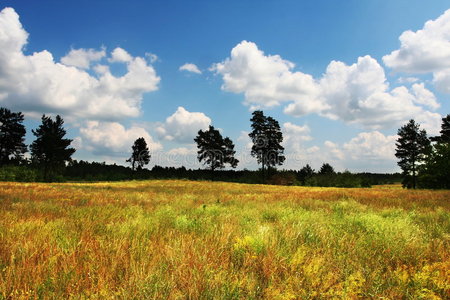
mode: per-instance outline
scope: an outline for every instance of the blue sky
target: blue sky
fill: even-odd
[[[262,109],[280,122],[284,134],[287,159],[285,167],[299,169],[308,162],[315,168],[328,161],[339,170],[389,172],[398,170],[393,152],[397,128],[413,117],[432,134],[439,130],[440,117],[450,112],[450,15],[448,1],[241,1],[16,1],[0,1],[0,82],[0,105],[25,112],[27,118],[28,142],[32,141],[31,129],[37,126],[41,114],[62,114],[77,150],[74,158],[123,163],[135,138],[143,135],[152,148],[153,158],[150,164],[200,166],[195,160],[195,146],[192,141],[197,131],[210,124],[220,129],[235,142],[242,168],[257,168],[256,162],[248,154],[249,141],[246,136],[250,128],[249,118],[253,109]]]

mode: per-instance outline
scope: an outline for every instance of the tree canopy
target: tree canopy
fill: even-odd
[[[321,167],[319,171],[319,174],[322,175],[330,175],[335,173],[334,168],[328,163],[324,163]]]
[[[431,140],[432,141],[440,143],[450,143],[450,115],[449,113],[446,117],[442,118],[442,122],[441,126],[440,135],[435,137],[432,137]]]
[[[27,151],[27,148],[24,142],[25,138],[26,130],[23,124],[24,118],[23,114],[20,112],[12,112],[6,108],[0,108],[0,166],[10,163],[12,159],[15,162],[22,160],[23,156]]]
[[[234,146],[233,142],[227,137],[223,138],[219,131],[210,125],[207,131],[199,130],[197,137],[193,139],[197,144],[197,148],[199,149],[197,153],[199,162],[203,162],[204,164],[209,165],[209,168],[213,171],[217,169],[221,169],[225,167],[225,164],[229,164],[232,168],[236,167],[239,161],[234,157],[235,153]]]
[[[429,188],[441,188],[450,189],[450,115],[448,115],[442,119],[440,135],[432,138],[433,144],[431,153],[426,157],[424,166],[423,164],[420,169],[419,177],[421,186]]]
[[[402,170],[403,176],[403,187],[411,187],[415,189],[417,185],[417,180],[418,164],[424,162],[427,156],[431,151],[430,142],[424,129],[420,130],[420,125],[411,119],[407,124],[401,127],[398,131],[398,137],[396,145],[396,151],[395,156],[399,159],[398,164]]]
[[[60,175],[65,166],[65,163],[70,161],[72,155],[76,150],[73,148],[69,148],[72,141],[71,139],[64,138],[66,131],[63,127],[64,121],[58,114],[54,120],[48,116],[42,115],[42,123],[36,130],[32,130],[32,133],[36,136],[36,140],[30,145],[32,161],[42,168],[45,181],[51,181],[58,175]]]
[[[283,137],[279,123],[274,118],[264,115],[263,111],[257,110],[252,113],[251,123],[252,131],[248,134],[253,143],[251,151],[251,155],[257,159],[258,164],[261,164],[263,173],[264,173],[265,168],[274,167],[278,165],[282,165],[285,160],[284,152],[284,148],[281,144],[283,140]]]
[[[132,170],[138,169],[139,170],[141,169],[150,162],[151,155],[150,154],[149,149],[145,140],[143,137],[139,137],[141,138],[136,139],[133,145],[132,146],[132,153],[130,158],[126,160],[126,162],[130,162],[132,166]]]

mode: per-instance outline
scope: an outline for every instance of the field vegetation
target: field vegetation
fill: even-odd
[[[140,181],[91,183],[0,183],[0,299],[61,299],[65,298],[170,299],[317,299],[325,298],[444,299],[450,297],[450,191],[406,190],[393,186],[380,186],[364,189],[295,187],[175,180]]]

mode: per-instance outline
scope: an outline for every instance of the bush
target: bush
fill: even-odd
[[[295,174],[287,172],[281,172],[271,176],[267,182],[268,184],[277,185],[294,185],[296,182],[296,178]]]
[[[8,181],[29,182],[38,181],[40,178],[39,173],[38,171],[27,166],[4,166],[0,168],[0,181]]]

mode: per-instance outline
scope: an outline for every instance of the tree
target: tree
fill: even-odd
[[[233,142],[227,137],[223,138],[219,131],[210,125],[208,130],[199,130],[197,137],[193,139],[197,144],[198,151],[197,152],[197,157],[199,161],[209,166],[212,171],[216,169],[221,169],[225,167],[225,164],[229,164],[232,168],[236,167],[239,161],[233,156],[235,155],[234,146]]]
[[[431,141],[443,143],[450,143],[450,115],[449,113],[446,117],[442,118],[442,122],[441,127],[440,136],[429,138],[432,140]]]
[[[139,137],[141,138],[136,139],[133,145],[132,146],[132,153],[130,158],[126,160],[126,162],[130,162],[132,166],[132,170],[135,170],[135,166],[137,165],[137,169],[139,170],[149,163],[151,156],[149,152],[149,149],[145,140],[143,137]]]
[[[440,189],[450,189],[450,143],[438,143],[433,146],[433,151],[427,157],[424,165],[419,168],[419,173],[418,177],[420,186],[425,188]]]
[[[305,184],[307,179],[311,178],[314,174],[314,171],[308,163],[307,165],[303,167],[303,168],[299,170],[298,174],[298,178],[304,186]]]
[[[278,121],[277,121],[271,117],[266,117],[262,111],[258,110],[253,112],[251,122],[252,132],[248,133],[253,143],[251,151],[251,155],[257,158],[257,162],[262,166],[263,177],[265,168],[274,167],[278,165],[282,165],[285,160],[284,151],[284,147],[281,146],[283,139],[282,133]]]
[[[322,175],[330,175],[335,174],[334,168],[329,164],[328,163],[324,163],[321,167],[319,171],[319,174]]]
[[[425,164],[419,170],[419,182],[422,187],[431,188],[441,188],[450,189],[450,115],[448,115],[442,119],[440,136],[432,137],[431,140],[435,142],[432,146],[432,151],[426,158]]]
[[[36,136],[36,140],[30,145],[32,161],[39,166],[42,167],[44,179],[46,181],[52,181],[56,175],[60,175],[65,168],[65,164],[71,160],[71,156],[75,152],[75,148],[68,148],[73,140],[64,138],[66,131],[63,127],[64,121],[58,114],[56,117],[54,122],[51,117],[43,115],[42,118],[42,123],[36,130],[32,130],[32,133]]]
[[[25,144],[24,145],[26,131],[24,125],[22,124],[24,120],[24,115],[20,112],[12,112],[6,108],[0,108],[0,166],[9,163],[11,160],[12,156],[15,161],[19,161],[23,159],[23,154],[27,152],[27,148]]]
[[[403,186],[409,188],[411,187],[415,189],[417,185],[417,177],[418,165],[423,162],[431,151],[430,143],[425,130],[420,130],[420,125],[415,123],[415,121],[411,119],[407,124],[401,127],[398,131],[399,138],[397,139],[395,156],[399,159],[398,164],[402,170],[403,178]]]

